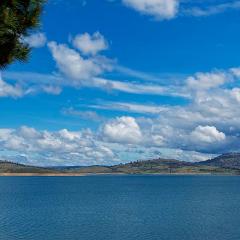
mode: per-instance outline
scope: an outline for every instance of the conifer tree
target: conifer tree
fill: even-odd
[[[4,68],[16,60],[21,61],[26,61],[28,58],[31,49],[28,44],[23,41],[24,37],[27,37],[33,30],[39,26],[40,17],[45,0],[1,0],[0,5],[0,69]]]

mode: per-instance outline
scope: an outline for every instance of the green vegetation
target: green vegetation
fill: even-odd
[[[0,51],[1,55],[0,60],[0,69],[5,67],[10,64],[16,60],[23,61],[27,61],[30,50],[29,46],[23,42],[24,37],[28,36],[30,32],[34,29],[39,26],[39,20],[43,5],[44,0],[1,0],[0,9]]]
[[[228,168],[240,170],[240,154],[238,153],[227,153],[229,154],[224,154],[220,156],[215,158],[201,163],[201,165],[217,166],[223,168]]]
[[[224,175],[240,175],[240,154],[225,154],[213,159],[203,162],[191,163],[182,161],[167,159],[157,159],[153,160],[132,162],[127,164],[121,164],[113,166],[99,166],[77,167],[62,167],[44,168],[29,166],[13,163],[8,162],[0,161],[0,174],[14,173],[39,174],[74,175],[97,174],[210,174],[215,175],[219,174]]]
[[[56,173],[57,171],[50,169],[38,167],[24,165],[22,164],[14,163],[6,161],[0,161],[0,174],[15,173],[33,173],[38,174],[43,173],[41,174],[48,173]]]

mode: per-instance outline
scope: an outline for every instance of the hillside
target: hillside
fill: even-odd
[[[233,174],[240,175],[240,154],[236,153],[231,153],[227,154],[224,154],[220,156],[213,159],[202,162],[194,163],[187,162],[170,159],[157,159],[142,161],[138,161],[125,164],[121,164],[112,166],[94,166],[80,167],[74,166],[70,167],[56,167],[46,168],[30,166],[9,162],[4,161],[0,161],[0,175],[13,174],[21,174],[44,175],[75,175],[98,174],[229,174],[229,175]]]
[[[50,173],[54,173],[57,171],[49,169],[40,167],[30,166],[16,163],[5,161],[0,161],[0,174],[5,174],[10,173],[8,174],[15,173],[24,173],[41,174]]]
[[[228,153],[219,156],[213,159],[205,161],[200,163],[201,165],[210,166],[214,166],[224,168],[236,169],[240,170],[240,153]]]
[[[71,167],[61,168],[61,170],[70,173],[95,174],[236,174],[240,174],[240,169],[236,169],[235,167],[231,167],[229,163],[227,167],[219,166],[218,164],[214,164],[214,159],[203,162],[195,163],[180,161],[172,159],[163,159],[159,158],[159,159],[148,160],[144,161],[138,161],[125,164],[121,164],[113,166],[99,166],[77,167]]]
[[[163,159],[154,159],[156,160],[141,161],[130,163],[124,165],[120,165],[112,167],[113,171],[116,172],[120,172],[130,174],[240,174],[240,171],[239,171],[235,169],[229,169],[217,166],[211,165],[206,165],[197,163],[193,163],[175,160]]]

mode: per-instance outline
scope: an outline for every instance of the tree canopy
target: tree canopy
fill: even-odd
[[[23,41],[24,37],[28,36],[30,32],[39,26],[40,17],[45,0],[1,0],[0,5],[0,68],[4,68],[16,60],[21,61],[26,61],[28,58],[31,49],[28,44]]]

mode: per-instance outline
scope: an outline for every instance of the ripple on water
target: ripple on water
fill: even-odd
[[[0,240],[55,240],[129,240],[133,239],[144,240],[232,240],[239,240],[240,232],[239,224],[240,220],[240,177],[178,176],[94,176],[96,177],[62,178],[46,178],[42,177],[26,178],[0,178]]]

